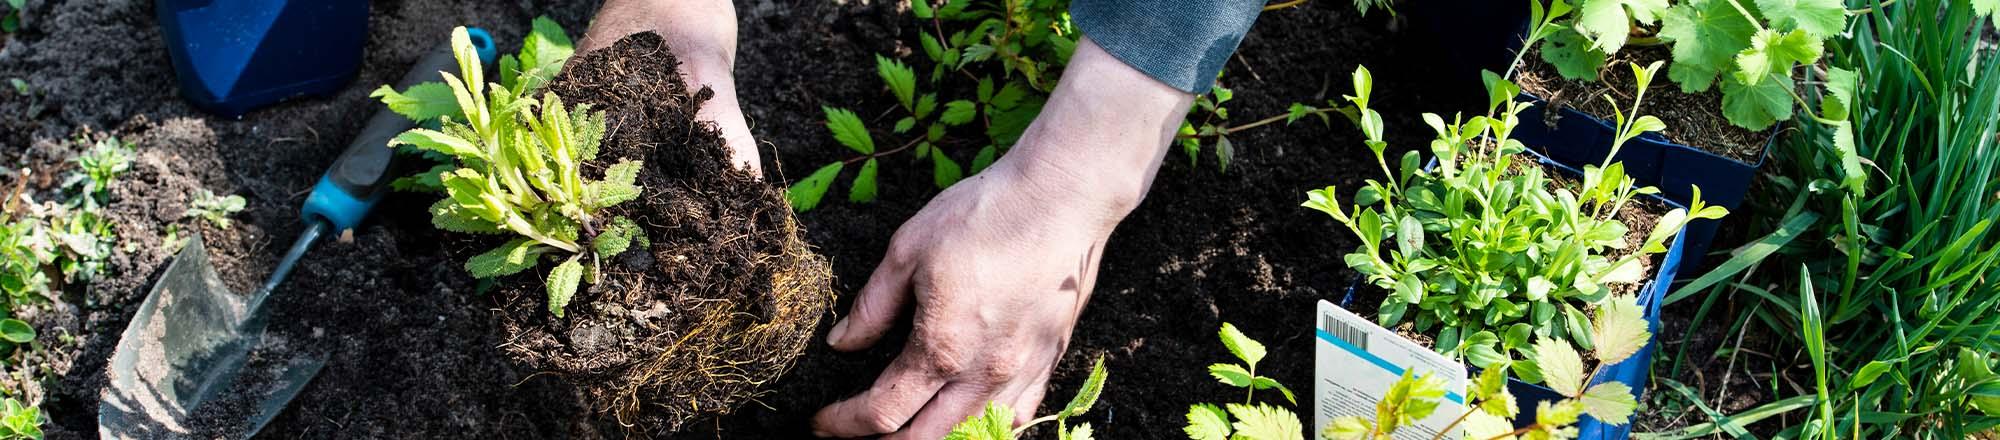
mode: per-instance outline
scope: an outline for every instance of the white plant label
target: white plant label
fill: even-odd
[[[1376,414],[1374,407],[1406,370],[1414,369],[1417,375],[1429,373],[1445,379],[1447,390],[1452,390],[1432,415],[1413,426],[1402,426],[1393,437],[1397,439],[1430,439],[1465,412],[1463,392],[1467,383],[1467,372],[1461,364],[1322,299],[1317,305],[1314,398],[1314,434],[1338,416],[1357,416],[1373,420]],[[1455,429],[1446,438],[1462,438],[1462,430]]]

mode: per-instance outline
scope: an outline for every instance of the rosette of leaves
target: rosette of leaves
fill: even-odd
[[[1596,80],[1609,55],[1631,45],[1670,45],[1673,59],[1668,75],[1685,93],[1702,93],[1718,87],[1723,95],[1722,114],[1733,124],[1749,130],[1762,130],[1793,117],[1796,97],[1793,70],[1818,63],[1826,40],[1844,32],[1849,12],[1841,0],[1578,0],[1574,6],[1563,0],[1553,0],[1544,16],[1539,0],[1530,0],[1536,7],[1535,22],[1554,22],[1556,26],[1536,28],[1537,37],[1545,37],[1542,58],[1556,68],[1563,77],[1574,80]],[[1997,3],[1990,0],[1978,0],[1973,3]],[[1575,13],[1559,21],[1573,9]]]
[[[1256,374],[1256,366],[1268,353],[1264,345],[1250,338],[1229,323],[1224,323],[1218,334],[1225,347],[1241,363],[1219,363],[1208,366],[1209,374],[1224,385],[1244,390],[1244,402],[1221,405],[1206,403],[1191,405],[1186,417],[1188,423],[1182,430],[1192,440],[1289,440],[1302,439],[1303,425],[1296,413],[1284,407],[1255,401],[1255,392],[1259,390],[1278,390],[1290,404],[1296,405],[1294,394],[1274,379]]]
[[[1041,423],[1054,422],[1058,440],[1093,440],[1093,431],[1089,422],[1071,425],[1066,422],[1071,418],[1082,415],[1092,408],[1101,395],[1108,375],[1103,359],[1101,355],[1096,361],[1090,374],[1083,385],[1062,410],[1054,414],[1036,418],[1018,427],[1014,426],[1014,409],[998,402],[989,402],[982,413],[970,417],[956,426],[943,440],[1012,440],[1020,437],[1030,428]]]
[[[1542,336],[1534,345],[1531,359],[1544,367],[1546,384],[1563,397],[1557,401],[1538,403],[1535,421],[1515,423],[1519,408],[1518,400],[1507,390],[1504,368],[1486,368],[1465,391],[1469,403],[1467,410],[1441,431],[1447,433],[1463,429],[1463,438],[1484,440],[1543,439],[1576,438],[1576,423],[1586,414],[1606,424],[1625,425],[1637,407],[1637,394],[1630,386],[1616,380],[1592,384],[1603,367],[1625,360],[1649,343],[1651,336],[1635,296],[1614,296],[1597,309],[1591,332],[1599,346],[1591,354],[1599,362],[1595,368],[1587,368],[1579,351],[1572,344]],[[1440,407],[1448,388],[1444,381],[1429,373],[1419,374],[1409,370],[1377,401],[1375,417],[1339,416],[1318,430],[1321,440],[1390,440],[1399,429],[1431,417]]]
[[[1449,122],[1434,113],[1422,117],[1438,135],[1428,145],[1436,160],[1435,168],[1421,167],[1418,152],[1409,152],[1394,166],[1384,157],[1383,118],[1370,107],[1371,78],[1364,66],[1352,75],[1356,94],[1344,97],[1354,105],[1344,112],[1360,127],[1386,178],[1368,180],[1349,206],[1342,206],[1333,187],[1311,191],[1303,206],[1325,212],[1361,239],[1362,245],[1343,259],[1370,283],[1390,292],[1378,310],[1377,321],[1386,327],[1409,321],[1417,332],[1436,335],[1435,348],[1483,368],[1510,368],[1526,382],[1541,382],[1546,375],[1532,359],[1531,337],[1553,338],[1593,347],[1586,311],[1613,295],[1615,285],[1642,283],[1646,277],[1642,258],[1667,251],[1668,241],[1692,218],[1719,218],[1728,211],[1700,203],[1698,189],[1691,207],[1665,213],[1636,250],[1627,243],[1628,227],[1618,216],[1635,197],[1658,192],[1652,187],[1637,187],[1620,164],[1608,161],[1627,140],[1664,127],[1657,118],[1617,116],[1619,128],[1606,164],[1584,167],[1580,184],[1563,183],[1548,176],[1542,167],[1519,154],[1526,148],[1510,137],[1528,103],[1514,100],[1520,89],[1490,71],[1486,75],[1489,98],[1487,116],[1455,117]],[[1657,64],[1650,68],[1633,67],[1643,90]],[[1635,113],[1645,94],[1639,93],[1631,110]]]
[[[601,259],[624,252],[636,242],[643,248],[647,240],[635,223],[622,216],[606,217],[603,211],[641,195],[634,182],[642,163],[625,159],[604,169],[604,178],[596,181],[583,176],[584,165],[594,160],[605,129],[605,119],[585,106],[565,107],[557,95],[544,92],[539,101],[528,95],[529,83],[517,83],[517,88],[485,83],[479,61],[463,26],[452,31],[452,47],[464,79],[445,71],[444,79],[463,113],[442,122],[441,130],[418,128],[399,134],[389,144],[452,157],[453,169],[439,173],[446,196],[431,207],[434,226],[452,232],[511,235],[517,237],[494,249],[471,258],[464,266],[476,278],[487,279],[514,274],[536,266],[545,255],[561,262],[545,276],[550,312],[559,318],[582,281],[595,281]]]

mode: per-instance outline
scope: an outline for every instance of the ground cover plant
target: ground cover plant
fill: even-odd
[[[1798,97],[1794,91],[1797,66],[1811,66],[1819,60],[1826,40],[1844,31],[1848,11],[1841,0],[1579,0],[1574,7],[1561,0],[1550,3],[1545,14],[1556,26],[1536,29],[1532,39],[1546,39],[1539,56],[1568,80],[1598,81],[1609,57],[1630,46],[1668,46],[1673,54],[1667,76],[1685,93],[1694,94],[1716,89],[1722,94],[1720,110],[1731,124],[1753,131],[1766,129],[1777,122],[1791,119]],[[1535,9],[1543,10],[1538,0]]]
[[[1070,425],[1068,420],[1088,412],[1096,403],[1103,392],[1108,375],[1103,358],[1099,357],[1095,362],[1088,377],[1074,396],[1059,412],[1034,419],[1015,427],[1015,409],[998,402],[989,402],[982,413],[970,417],[956,426],[945,436],[944,440],[1010,440],[1021,438],[1029,429],[1042,423],[1053,422],[1057,440],[1090,440],[1094,438],[1094,431],[1088,422]]]
[[[1416,332],[1435,336],[1434,348],[1482,368],[1504,368],[1523,381],[1540,384],[1547,376],[1529,339],[1552,338],[1594,349],[1593,323],[1585,311],[1600,307],[1620,289],[1633,289],[1646,280],[1649,256],[1666,252],[1669,241],[1691,219],[1721,217],[1728,211],[1695,201],[1686,209],[1675,208],[1661,214],[1636,242],[1625,215],[1637,196],[1655,193],[1657,189],[1637,186],[1611,158],[1625,141],[1665,126],[1656,117],[1639,115],[1649,80],[1659,66],[1629,66],[1641,80],[1629,112],[1617,114],[1619,130],[1605,163],[1584,166],[1580,183],[1558,180],[1521,154],[1526,148],[1510,136],[1527,104],[1516,100],[1519,88],[1489,71],[1486,76],[1489,98],[1485,116],[1444,118],[1432,113],[1423,117],[1438,136],[1428,144],[1437,166],[1423,168],[1418,151],[1406,152],[1394,169],[1386,157],[1382,116],[1371,108],[1372,76],[1364,66],[1351,75],[1355,93],[1345,97],[1353,106],[1345,111],[1362,131],[1385,180],[1370,180],[1356,193],[1352,207],[1342,206],[1336,187],[1310,191],[1305,206],[1328,214],[1361,239],[1361,247],[1342,258],[1371,285],[1391,292],[1377,311],[1377,323],[1390,328],[1409,321]],[[1609,357],[1622,359],[1631,352],[1611,352]]]
[[[1850,37],[1833,40],[1827,50],[1832,67],[1816,79],[1824,86],[1808,98],[1818,103],[1819,115],[1775,151],[1784,163],[1771,178],[1773,190],[1751,201],[1761,220],[1751,226],[1764,236],[1736,250],[1728,261],[1673,293],[1669,303],[1698,299],[1696,324],[1719,319],[1730,331],[1781,334],[1769,351],[1796,354],[1741,361],[1784,379],[1785,386],[1771,385],[1773,397],[1762,405],[1726,415],[1713,408],[1713,399],[1684,385],[1675,390],[1694,403],[1711,422],[1653,434],[1650,439],[1767,433],[1792,438],[1974,438],[2000,424],[2000,409],[1988,397],[1994,388],[1992,335],[2000,320],[1992,311],[2000,291],[1990,280],[2000,272],[2000,239],[1991,228],[2000,211],[1991,200],[2000,187],[1990,174],[2000,162],[1990,151],[2000,130],[2000,64],[1982,38],[1994,8],[1988,3],[1922,0],[1879,5],[1856,23]],[[1718,353],[1682,352],[1669,372],[1679,372],[1683,362],[1736,361]],[[1718,305],[1739,302],[1734,312]]]

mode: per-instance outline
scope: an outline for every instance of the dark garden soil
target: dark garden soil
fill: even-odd
[[[113,191],[111,214],[128,249],[114,257],[110,277],[31,316],[41,335],[70,334],[45,364],[59,377],[43,391],[51,438],[92,438],[104,363],[134,309],[176,248],[161,242],[170,225],[201,229],[220,273],[239,292],[257,284],[300,228],[297,209],[314,180],[379,104],[365,97],[374,86],[392,81],[457,25],[485,26],[509,52],[533,15],[548,14],[579,35],[596,3],[375,0],[365,66],[351,86],[333,96],[298,100],[232,120],[200,114],[177,96],[149,1],[29,1],[27,28],[0,47],[0,78],[24,78],[33,94],[0,93],[0,164],[43,164],[42,175],[59,173],[69,137],[89,127],[138,142],[139,160]],[[1311,121],[1232,134],[1237,154],[1227,174],[1216,171],[1209,155],[1199,167],[1169,159],[1146,200],[1108,242],[1097,291],[1053,380],[1050,401],[1060,402],[1080,385],[1092,358],[1106,355],[1112,375],[1102,403],[1086,417],[1103,439],[1176,438],[1188,404],[1233,395],[1203,370],[1228,356],[1214,334],[1223,321],[1232,322],[1273,349],[1260,370],[1301,391],[1311,384],[1312,310],[1318,300],[1337,300],[1353,276],[1338,259],[1356,243],[1329,218],[1298,207],[1307,190],[1334,184],[1350,192],[1376,173],[1357,132],[1338,120],[1330,127]],[[511,340],[495,315],[514,313],[508,293],[479,293],[428,223],[429,197],[398,194],[379,205],[374,222],[314,249],[273,299],[272,330],[297,350],[326,353],[327,367],[266,431],[272,438],[618,438],[624,430],[592,416],[583,390],[509,361]],[[738,87],[773,182],[788,182],[848,153],[825,132],[819,106],[832,103],[877,116],[896,105],[874,74],[873,53],[910,58],[917,37],[897,2],[739,1]],[[1346,75],[1359,63],[1375,71],[1378,108],[1388,117],[1392,146],[1419,145],[1429,132],[1414,116],[1481,105],[1484,97],[1434,85],[1476,78],[1433,78],[1424,58],[1404,54],[1409,36],[1387,29],[1387,13],[1361,17],[1343,2],[1312,2],[1265,15],[1231,61],[1225,83],[1237,91],[1231,112],[1244,120],[1282,113],[1291,102],[1322,103],[1348,92]],[[817,408],[865,389],[903,343],[894,335],[866,353],[834,353],[818,342],[874,267],[896,228],[934,194],[928,169],[891,157],[880,170],[880,201],[868,206],[832,200],[800,218],[807,242],[831,262],[839,301],[820,321],[797,364],[762,397],[725,417],[695,420],[679,438],[801,438]],[[222,230],[183,219],[191,194],[202,188],[250,199],[233,228]]]
[[[1668,127],[1660,133],[1672,142],[1690,146],[1741,162],[1754,164],[1761,161],[1766,145],[1776,131],[1755,132],[1732,125],[1722,114],[1722,95],[1719,84],[1702,93],[1684,93],[1677,84],[1666,77],[1666,70],[1671,67],[1669,47],[1629,47],[1609,57],[1599,73],[1601,80],[1593,81],[1570,80],[1561,76],[1553,66],[1542,60],[1538,49],[1525,55],[1518,82],[1523,90],[1548,100],[1552,107],[1569,107],[1610,120],[1614,114],[1612,105],[1604,100],[1603,96],[1610,96],[1629,113],[1634,91],[1634,77],[1628,62],[1645,66],[1656,61],[1669,61],[1656,76],[1639,113],[1653,115],[1662,119]]]

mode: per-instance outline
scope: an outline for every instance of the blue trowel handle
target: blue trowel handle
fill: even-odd
[[[389,183],[395,179],[397,156],[386,144],[394,137],[416,126],[416,122],[384,108],[374,114],[350,144],[316,184],[302,208],[302,218],[310,224],[323,222],[331,226],[331,231],[343,231],[355,228],[388,190]],[[440,71],[456,71],[458,66],[447,42],[422,57],[396,85],[397,90],[405,90],[416,84],[443,80]],[[469,28],[468,32],[484,66],[493,66],[497,51],[489,34],[479,28]]]

